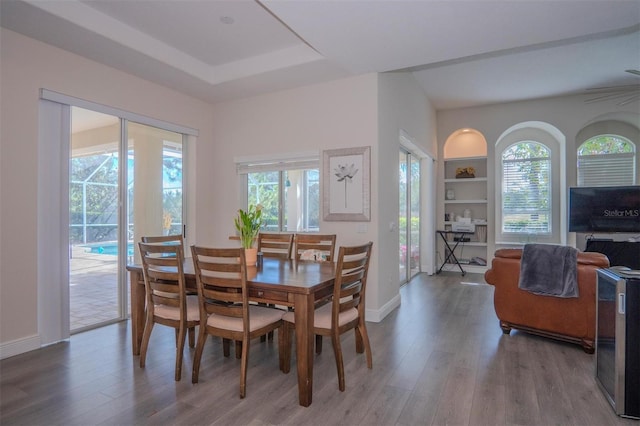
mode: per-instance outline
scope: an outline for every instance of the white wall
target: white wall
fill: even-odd
[[[399,177],[398,162],[400,146],[400,130],[410,136],[413,142],[423,153],[435,158],[437,154],[435,111],[410,73],[386,73],[379,76],[379,105],[378,124],[380,144],[379,150],[378,177],[379,202],[377,209],[379,217],[378,224],[378,234],[379,240],[377,249],[379,256],[379,299],[384,312],[388,311],[384,306],[399,297],[398,268],[398,258],[399,236],[398,229],[399,207]],[[433,230],[435,223],[433,204],[423,199],[421,231]],[[435,232],[422,232],[422,258],[428,258],[427,253],[434,250]],[[421,185],[425,187],[435,186],[434,177],[424,172],[421,177]],[[422,195],[429,192],[422,190]]]
[[[207,214],[215,225],[207,229],[199,226],[198,243],[229,244],[228,236],[234,234],[233,219],[240,205],[237,175],[235,171],[234,157],[287,154],[314,150],[321,154],[322,150],[349,147],[371,146],[371,222],[320,222],[320,231],[324,233],[337,233],[337,245],[356,244],[370,240],[374,241],[373,259],[370,268],[367,296],[367,320],[379,321],[399,303],[398,274],[398,231],[389,232],[389,222],[398,223],[398,171],[399,129],[403,129],[413,136],[426,153],[435,152],[435,113],[415,81],[409,74],[378,75],[370,74],[250,98],[222,103],[214,106],[214,138],[216,142],[211,166],[197,170],[199,184],[211,182],[210,190],[215,195],[199,206],[198,216]]]
[[[43,88],[199,130],[200,134],[198,146],[190,147],[188,161],[196,165],[203,160],[201,154],[212,150],[199,149],[210,144],[213,138],[211,121],[212,109],[210,105],[177,92],[47,45],[2,28],[0,35],[2,42],[0,53],[0,87],[1,93],[0,114],[0,236],[0,343],[5,349],[12,345],[26,348],[39,340],[37,326],[37,274],[34,262],[37,244],[37,209],[47,207],[37,205],[38,151],[38,114],[39,90]],[[190,191],[197,191],[193,172],[187,178]],[[195,207],[190,205],[189,223],[195,223]],[[50,167],[60,166],[54,163]]]
[[[233,245],[227,238],[234,234],[233,219],[239,206],[239,180],[235,170],[234,157],[282,154],[349,147],[371,146],[371,221],[357,226],[350,222],[321,222],[321,231],[338,234],[338,244],[350,245],[370,240],[375,242],[374,258],[371,265],[367,306],[369,319],[380,320],[399,302],[397,283],[397,231],[394,238],[389,238],[388,223],[397,220],[397,163],[399,128],[407,131],[426,152],[435,152],[435,114],[414,80],[407,75],[381,76],[370,74],[211,106],[195,99],[4,29],[2,29],[1,73],[2,109],[1,121],[0,220],[1,243],[0,294],[0,349],[19,348],[21,352],[38,346],[37,317],[37,276],[33,254],[37,243],[37,210],[46,207],[37,205],[38,151],[38,101],[41,88],[196,129],[201,133],[196,143],[188,148],[189,173],[186,180],[189,199],[187,222],[190,243]],[[379,287],[380,270],[393,269],[393,284]],[[384,183],[381,191],[377,169],[384,170]],[[379,234],[382,228],[386,237],[381,240]],[[384,104],[383,113],[379,111],[379,102]]]
[[[495,152],[495,144],[503,132],[516,124],[529,121],[538,121],[548,123],[558,129],[566,138],[566,162],[560,166],[561,173],[565,173],[567,187],[576,185],[576,137],[583,128],[591,123],[606,120],[619,120],[640,128],[640,115],[637,102],[621,107],[612,102],[604,102],[585,104],[586,95],[569,96],[500,104],[479,107],[437,111],[437,127],[440,158],[442,158],[443,146],[448,136],[455,131],[464,127],[476,129],[486,137],[488,152],[488,218],[495,218],[494,156]],[[493,255],[495,249],[493,228],[488,233],[488,248],[487,253],[489,260]],[[444,217],[442,183],[440,190],[437,217]],[[567,240],[568,245],[576,245],[575,233],[569,233]],[[577,247],[583,247],[582,242],[578,242]],[[560,196],[567,197],[567,190]],[[640,143],[635,147],[640,148]]]
[[[213,120],[215,145],[208,166],[199,168],[197,179],[211,194],[204,203],[199,205],[198,216],[207,215],[211,227],[199,230],[198,243],[230,244],[227,237],[235,234],[233,222],[237,209],[241,206],[238,176],[236,172],[234,158],[254,156],[273,156],[314,151],[321,154],[322,150],[350,147],[371,146],[372,165],[377,159],[377,135],[376,76],[372,74],[259,96],[247,99],[224,102],[214,106]],[[375,238],[372,227],[367,223],[367,233],[356,233],[352,222],[325,222],[321,220],[319,231],[338,234],[338,244],[351,244]],[[373,211],[372,222],[377,220]],[[371,196],[375,203],[375,193]]]
[[[322,161],[322,151],[328,149],[371,146],[371,221],[358,223],[320,220],[320,233],[337,233],[337,245],[352,245],[374,240],[374,253],[370,267],[367,296],[368,319],[376,319],[378,309],[383,302],[378,299],[379,267],[380,254],[378,229],[379,217],[376,206],[380,203],[376,166],[379,162],[378,107],[377,75],[369,74],[240,100],[217,104],[214,109],[214,136],[216,143],[212,166],[198,171],[198,182],[225,182],[224,185],[211,185],[211,191],[216,195],[197,213],[204,214],[204,209],[217,226],[201,230],[198,237],[201,243],[229,244],[228,236],[234,234],[233,219],[240,204],[239,179],[235,170],[234,157],[283,155],[313,151],[318,152]]]

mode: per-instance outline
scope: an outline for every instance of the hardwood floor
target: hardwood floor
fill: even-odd
[[[364,354],[356,354],[353,333],[347,333],[342,340],[345,360],[346,392],[338,392],[337,374],[330,342],[326,340],[323,353],[315,361],[313,403],[308,409],[298,405],[295,367],[288,376],[278,370],[277,342],[251,342],[246,399],[239,399],[239,361],[233,356],[223,359],[221,341],[209,338],[200,369],[200,383],[193,385],[190,378],[193,349],[186,348],[182,382],[174,382],[174,329],[156,326],[152,335],[145,370],[138,367],[138,357],[132,357],[128,321],[72,336],[70,341],[0,361],[0,425],[92,425],[165,424],[264,425],[281,424],[332,425],[639,425],[634,421],[616,416],[597,386],[594,377],[594,356],[585,354],[580,347],[516,332],[507,337],[501,333],[493,308],[493,287],[486,285],[481,275],[445,273],[439,276],[420,275],[401,290],[402,305],[382,322],[367,323],[373,351],[373,370],[367,369]]]

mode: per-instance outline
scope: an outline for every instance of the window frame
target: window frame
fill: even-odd
[[[567,202],[565,194],[566,188],[566,177],[561,171],[561,165],[566,164],[566,138],[558,129],[548,123],[536,121],[521,122],[508,129],[497,139],[493,156],[495,173],[494,178],[494,229],[496,246],[520,246],[526,243],[566,244],[567,239],[566,216]],[[539,234],[525,233],[511,234],[502,232],[502,169],[501,164],[503,152],[509,147],[521,141],[536,141],[550,150],[551,166],[550,179],[551,201],[551,234]]]
[[[611,133],[605,133],[592,136],[581,143],[576,150],[576,183],[578,187],[601,186],[623,186],[636,185],[636,146],[631,140],[624,136]],[[632,152],[600,152],[596,154],[592,154],[582,155],[580,152],[585,145],[596,139],[608,138],[619,138],[626,146],[630,146]],[[613,169],[617,172],[614,174],[610,173]],[[586,171],[581,175],[581,170]],[[606,180],[602,178],[606,176]],[[581,169],[581,162],[583,166]]]
[[[317,173],[318,194],[317,205],[320,210],[320,168],[319,153],[304,153],[302,154],[292,154],[275,157],[247,158],[235,160],[237,172],[240,180],[241,208],[247,208],[249,203],[249,173],[278,173],[277,185],[278,197],[277,203],[278,209],[277,214],[278,220],[277,229],[266,229],[271,232],[319,232],[321,218],[318,210],[318,227],[309,228],[309,170]],[[285,207],[286,196],[285,191],[289,190],[287,184],[289,173],[296,171],[301,173],[299,184],[292,189],[299,188],[300,196],[296,198],[300,200],[298,204],[300,209],[295,221],[296,225],[294,230],[288,227],[289,219],[286,214],[287,205]]]

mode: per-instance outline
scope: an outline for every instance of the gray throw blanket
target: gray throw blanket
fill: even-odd
[[[519,283],[519,288],[536,294],[568,298],[573,297],[578,297],[577,272],[577,256],[578,250],[572,247],[541,244],[525,244],[521,259]]]

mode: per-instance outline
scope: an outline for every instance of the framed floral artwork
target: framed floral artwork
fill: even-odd
[[[323,155],[323,217],[325,221],[370,221],[370,147],[358,147],[332,150],[324,150]]]

